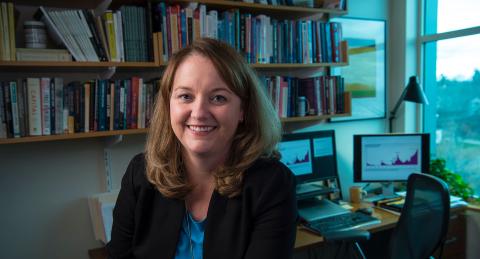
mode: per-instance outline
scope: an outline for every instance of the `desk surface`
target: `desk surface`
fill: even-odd
[[[382,209],[374,208],[373,216],[381,220],[381,223],[373,225],[368,226],[364,228],[372,233],[388,229],[393,229],[399,218],[399,216],[397,215]],[[302,249],[319,244],[319,243],[323,242],[323,238],[319,235],[315,234],[301,226],[297,226],[297,229],[295,245],[295,249]],[[103,247],[89,250],[89,257],[93,259],[102,259],[107,258],[105,248]],[[480,207],[476,206],[469,206],[467,207],[460,207],[452,208],[451,211],[454,212],[465,210],[467,209],[476,211],[480,211]],[[353,204],[353,210],[360,208],[366,207],[370,207],[370,204]]]
[[[363,229],[367,230],[372,233],[385,230],[394,228],[400,216],[385,210],[374,207],[372,216],[380,219],[381,223],[364,227]],[[297,226],[296,240],[295,245],[295,249],[301,249],[316,245],[323,242],[323,238],[316,234],[301,226]],[[360,208],[367,207],[371,207],[372,205],[368,203],[361,204],[352,204],[353,210]],[[451,208],[451,212],[455,212],[465,210],[468,208],[465,206],[459,207]]]

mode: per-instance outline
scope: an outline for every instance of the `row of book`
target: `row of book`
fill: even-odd
[[[14,10],[14,6],[12,2],[1,2],[0,5],[0,60],[7,61],[14,61],[16,56],[16,48],[15,33],[14,14],[15,16]]]
[[[153,110],[154,99],[159,88],[159,80],[154,80],[144,83],[142,78],[137,77],[121,80],[92,80],[84,82],[73,81],[65,85],[63,78],[28,78],[16,81],[0,82],[0,138],[15,138],[27,136],[53,135],[58,134],[142,128],[148,127]]]
[[[266,90],[279,117],[283,118],[292,117],[314,115],[318,115],[341,114],[345,112],[344,93],[344,78],[340,76],[322,76],[307,78],[284,77],[278,76],[264,77],[262,79],[265,85]],[[307,107],[302,113],[299,109],[299,97],[305,97],[307,102]]]
[[[167,6],[163,1],[153,6],[153,31],[162,31],[163,39],[163,61],[167,61],[176,51],[190,44],[199,37],[208,37],[221,40],[229,44],[243,55],[249,63],[303,63],[340,62],[344,60],[340,46],[342,38],[342,29],[341,24],[336,22],[326,23],[321,21],[305,20],[298,21],[290,20],[279,20],[263,14],[257,15],[246,13],[240,13],[239,8],[220,12],[216,10],[208,10],[205,5],[190,5],[183,8],[179,5]]]
[[[41,6],[35,15],[35,18],[44,22],[57,44],[65,46],[72,55],[76,61],[117,61],[115,62],[128,61],[137,62],[154,60],[153,54],[151,37],[147,37],[152,34],[149,28],[147,13],[144,6],[122,6],[118,11],[107,10],[101,15],[96,15],[93,10],[77,9],[49,9]]]

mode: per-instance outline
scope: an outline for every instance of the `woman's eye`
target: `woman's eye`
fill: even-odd
[[[216,95],[212,97],[212,101],[216,103],[222,103],[226,102],[227,98],[226,100],[226,97],[220,95]]]
[[[188,101],[192,99],[192,97],[188,94],[181,94],[177,96],[177,98],[183,101]]]

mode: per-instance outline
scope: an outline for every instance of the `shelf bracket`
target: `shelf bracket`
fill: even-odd
[[[105,175],[106,192],[111,192],[113,188],[112,185],[112,166],[111,168],[112,162],[112,147],[122,142],[123,140],[123,135],[116,135],[114,136],[110,136],[105,139],[104,155]]]
[[[108,67],[108,69],[101,73],[99,76],[100,79],[111,79],[112,77],[116,72],[116,67],[110,66],[112,67]]]

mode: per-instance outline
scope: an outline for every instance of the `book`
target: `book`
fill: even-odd
[[[43,49],[23,48],[16,48],[16,57],[18,61],[72,61],[72,55],[65,49]]]
[[[32,136],[38,136],[42,135],[42,126],[41,105],[41,101],[40,78],[27,78],[27,95],[28,101],[29,135]]]
[[[88,202],[90,214],[92,225],[94,232],[95,239],[104,243],[105,244],[109,242],[111,237],[111,232],[113,220],[113,209],[115,205],[118,194],[118,190],[110,192],[95,194],[88,198]]]
[[[14,138],[18,138],[21,136],[20,131],[20,122],[18,106],[18,93],[17,82],[15,81],[10,81],[9,83],[10,91],[10,95],[11,103],[10,101],[11,107],[12,118],[13,132],[13,136]]]
[[[4,105],[3,88],[3,82],[0,82],[0,138],[7,138],[7,134],[6,117]]]
[[[42,135],[51,135],[51,110],[50,108],[51,104],[50,97],[51,99],[50,92],[50,78],[45,77],[40,79],[40,91],[41,111],[42,133]]]

